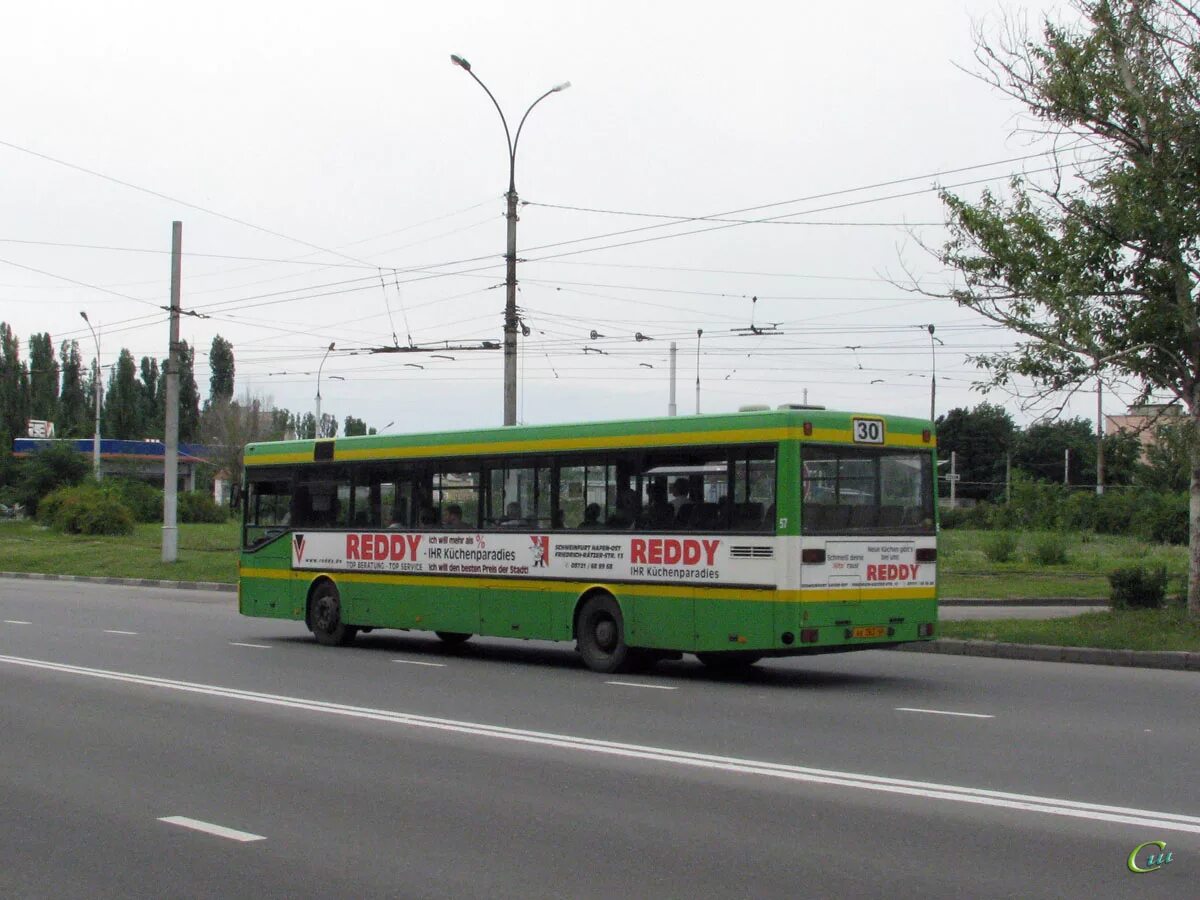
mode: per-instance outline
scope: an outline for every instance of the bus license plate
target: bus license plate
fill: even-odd
[[[881,626],[873,626],[871,627],[857,627],[853,629],[852,634],[853,638],[877,638],[886,636],[886,628]]]

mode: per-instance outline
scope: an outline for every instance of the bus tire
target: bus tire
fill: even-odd
[[[435,635],[444,643],[450,646],[460,645],[469,640],[473,635],[469,633],[446,631],[434,631]]]
[[[631,648],[625,643],[622,611],[614,598],[605,594],[596,594],[585,600],[579,612],[576,627],[577,649],[588,668],[601,673],[618,673],[635,667],[642,657],[639,652]]]
[[[717,651],[713,652],[699,652],[695,654],[701,663],[706,667],[718,672],[732,672],[743,671],[753,666],[762,659],[762,655],[752,651]]]
[[[308,621],[310,629],[318,643],[325,646],[344,646],[350,644],[357,635],[358,628],[341,622],[340,593],[331,581],[322,581],[315,587],[310,595]]]

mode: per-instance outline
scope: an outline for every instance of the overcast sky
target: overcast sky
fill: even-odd
[[[1014,134],[1020,110],[958,67],[974,68],[972,26],[997,27],[1003,7],[990,0],[868,0],[856,4],[659,2],[589,4],[340,2],[71,3],[10,4],[0,36],[0,217],[0,315],[25,341],[34,330],[80,340],[86,359],[94,350],[79,310],[101,325],[105,365],[125,346],[135,355],[166,355],[171,220],[184,221],[183,306],[211,317],[183,319],[183,335],[198,350],[197,377],[207,394],[207,349],[218,332],[234,343],[238,388],[296,410],[311,410],[321,355],[335,341],[320,383],[324,410],[398,431],[500,424],[502,356],[496,351],[369,355],[371,346],[498,341],[502,336],[507,151],[499,118],[482,90],[448,55],[465,56],[516,125],[528,104],[559,81],[573,84],[532,111],[518,147],[520,306],[531,335],[521,343],[520,421],[547,422],[664,414],[668,401],[668,343],[679,342],[679,412],[694,412],[698,328],[702,411],[803,400],[835,407],[928,416],[931,355],[927,324],[937,326],[938,411],[980,402],[966,353],[1005,347],[1012,339],[967,311],[897,289],[907,269],[935,282],[944,277],[915,239],[938,243],[943,218],[934,185],[959,185],[967,196],[1047,164],[1030,139]],[[678,220],[705,216],[781,220],[762,224]],[[778,326],[778,335],[749,335],[750,324]],[[1048,7],[1013,7],[1037,20]],[[993,394],[1025,423],[1015,400]],[[1094,416],[1090,398],[1073,411]]]

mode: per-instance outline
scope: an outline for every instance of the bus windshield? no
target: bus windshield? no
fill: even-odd
[[[935,527],[931,454],[927,452],[806,445],[802,450],[802,529],[805,534],[879,533],[884,534],[933,534]]]

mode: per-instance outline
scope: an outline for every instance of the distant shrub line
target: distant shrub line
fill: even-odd
[[[941,511],[941,523],[944,528],[968,528],[992,530],[1061,531],[1090,531],[1102,534],[1133,535],[1154,543],[1186,545],[1188,541],[1188,497],[1184,494],[1131,490],[1112,491],[1099,495],[1089,492],[1074,491],[1062,485],[1020,480],[1013,483],[1010,502],[995,504],[982,502],[970,508]]]
[[[95,535],[120,535],[132,533],[135,522],[161,522],[163,515],[163,491],[145,483],[131,480],[112,479],[100,482],[91,481],[60,487],[41,498],[37,510],[37,520],[65,533]],[[228,511],[214,502],[205,492],[183,492],[178,495],[177,515],[179,523],[221,523],[228,519]]]

